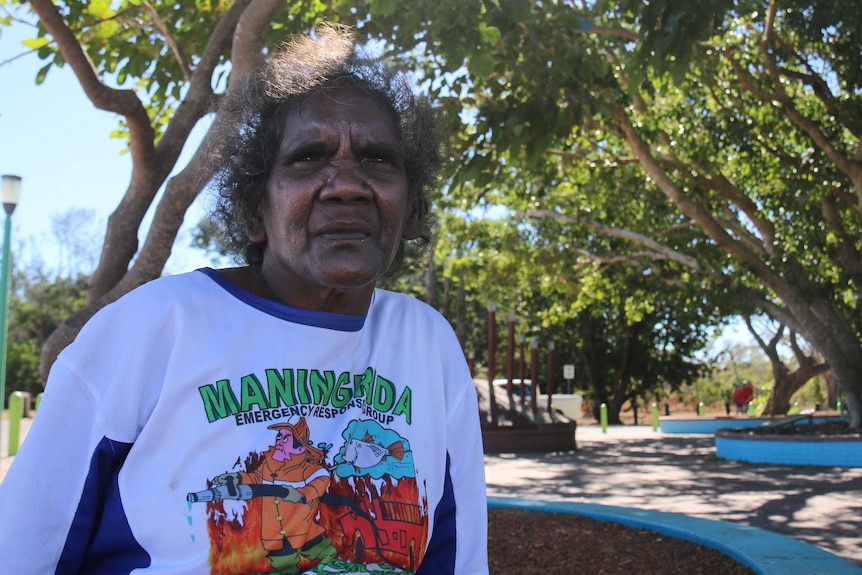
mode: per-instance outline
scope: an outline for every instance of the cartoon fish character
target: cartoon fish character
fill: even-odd
[[[344,454],[344,458],[346,462],[351,464],[358,469],[373,467],[386,458],[390,456],[400,461],[404,455],[404,447],[402,441],[397,441],[386,448],[381,444],[374,443],[373,438],[367,434],[364,440],[359,440],[352,437],[348,442]]]

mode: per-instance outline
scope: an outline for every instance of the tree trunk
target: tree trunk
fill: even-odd
[[[435,308],[437,308],[436,272],[433,244],[430,248],[425,277],[426,303]]]
[[[826,407],[830,409],[835,409],[837,404],[838,396],[838,388],[835,379],[834,374],[831,370],[824,373],[823,376],[826,383],[827,398]]]
[[[442,315],[448,319],[450,319],[450,298],[451,278],[447,276],[444,279],[444,289],[443,294],[442,309],[441,311]]]
[[[697,225],[740,265],[746,268],[780,299],[783,308],[764,298],[760,302],[761,308],[772,317],[789,325],[815,347],[832,368],[838,384],[846,393],[851,427],[858,428],[862,425],[862,343],[836,303],[827,295],[822,295],[817,283],[808,277],[803,266],[790,258],[779,270],[772,267],[778,265],[767,258],[763,259],[745,243],[733,237],[707,208],[699,204],[673,181],[652,154],[650,147],[626,115],[625,110],[619,109],[615,118],[616,125],[623,133],[631,149],[647,173],[674,206]]]
[[[466,344],[466,293],[463,268],[458,271],[458,287],[456,299],[456,312],[457,316],[456,325],[456,330],[457,336],[463,348]]]
[[[46,0],[37,0],[30,5],[56,41],[64,59],[70,63],[85,92],[97,107],[122,115],[130,129],[130,150],[133,164],[131,181],[120,203],[110,218],[99,263],[94,273],[86,306],[60,324],[42,346],[39,371],[44,383],[56,357],[76,336],[85,323],[100,309],[126,293],[161,274],[187,210],[209,178],[205,172],[207,137],[187,167],[167,184],[142,249],[138,252],[138,230],[158,191],[173,169],[193,128],[209,110],[212,99],[212,77],[224,53],[230,48],[232,67],[227,90],[238,90],[245,79],[263,63],[263,50],[270,23],[284,4],[279,0],[237,0],[224,14],[216,26],[198,60],[184,97],[157,145],[146,111],[134,92],[110,89],[101,82],[82,48],[54,5]],[[135,264],[128,267],[134,257]]]

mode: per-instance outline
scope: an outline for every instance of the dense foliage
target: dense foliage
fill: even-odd
[[[847,0],[760,0],[656,1],[413,0],[408,11],[394,0],[364,2],[256,0],[177,2],[100,2],[32,0],[40,31],[32,44],[49,63],[71,65],[94,104],[122,116],[136,170],[111,224],[85,309],[65,323],[48,344],[42,370],[96,308],[160,273],[185,210],[206,179],[202,152],[168,185],[149,235],[136,256],[139,221],[172,169],[193,125],[210,112],[219,92],[233,89],[259,64],[267,45],[326,18],[355,25],[363,36],[415,60],[421,85],[433,93],[449,113],[455,171],[439,208],[447,210],[425,293],[453,281],[464,290],[457,313],[475,312],[476,319],[458,326],[465,337],[481,338],[483,309],[490,299],[519,314],[519,332],[546,330],[587,369],[586,341],[601,332],[607,354],[642,353],[635,369],[619,357],[592,379],[614,403],[613,382],[627,381],[624,396],[646,392],[630,377],[681,384],[693,375],[686,366],[703,341],[702,328],[732,314],[766,313],[815,346],[846,393],[854,427],[862,423],[862,152],[859,145],[862,86],[862,23]],[[140,92],[112,87],[123,79]]]

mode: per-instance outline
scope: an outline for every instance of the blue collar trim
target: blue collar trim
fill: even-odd
[[[212,268],[207,267],[196,270],[205,274],[226,291],[239,300],[269,315],[291,322],[309,326],[348,332],[355,332],[361,330],[368,315],[358,316],[352,316],[319,311],[296,308],[257,296],[227,281],[222,275]]]

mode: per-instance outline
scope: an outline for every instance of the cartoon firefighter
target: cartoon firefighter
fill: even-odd
[[[325,453],[309,443],[310,432],[304,417],[294,423],[284,422],[271,425],[267,427],[278,432],[274,443],[264,454],[264,460],[253,472],[225,473],[214,478],[214,483],[240,493],[243,487],[254,486],[248,492],[251,497],[253,492],[270,494],[277,488],[278,496],[262,497],[261,540],[273,568],[283,572],[298,572],[297,566],[303,558],[328,562],[337,554],[331,538],[324,536],[324,528],[315,520],[320,498],[328,488],[331,478],[324,464]]]

